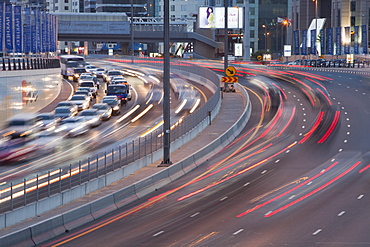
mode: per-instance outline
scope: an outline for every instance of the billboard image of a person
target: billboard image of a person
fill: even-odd
[[[210,28],[215,28],[215,17],[213,12],[213,8],[212,7],[208,7],[206,11],[207,13],[206,12],[207,16],[206,14],[207,18],[207,27]]]

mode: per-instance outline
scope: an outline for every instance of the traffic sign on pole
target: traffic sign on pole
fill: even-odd
[[[237,83],[238,81],[238,77],[222,77],[222,78],[221,82],[228,83]]]
[[[230,77],[235,76],[236,72],[236,69],[234,67],[230,66],[228,66],[225,70],[225,72],[226,76]]]

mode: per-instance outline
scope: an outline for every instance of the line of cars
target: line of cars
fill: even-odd
[[[1,131],[2,137],[0,140],[0,163],[23,159],[27,156],[34,155],[42,151],[48,152],[64,145],[67,137],[73,137],[78,136],[87,132],[91,129],[100,125],[104,121],[110,120],[111,116],[120,114],[121,106],[125,104],[127,100],[131,100],[130,86],[122,75],[119,70],[107,70],[93,66],[91,68],[86,65],[86,72],[82,72],[77,78],[78,87],[73,96],[68,100],[59,102],[53,112],[43,113],[38,114],[32,113],[15,115],[7,120],[4,127]],[[106,91],[107,95],[98,103],[91,106],[93,98],[98,95],[99,83],[98,76],[104,79],[107,74],[111,76],[106,78],[108,86]]]

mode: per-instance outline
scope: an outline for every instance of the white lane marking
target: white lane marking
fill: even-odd
[[[243,231],[245,229],[239,229],[239,230],[233,233],[233,235],[236,235]]]
[[[306,126],[302,126],[302,129],[306,128],[304,127]]]
[[[322,229],[319,229],[315,231],[312,235],[316,235],[322,231]]]
[[[344,140],[344,143],[347,143],[348,140]]]
[[[343,211],[338,214],[339,217],[345,214],[345,211]]]
[[[286,153],[289,153],[290,151],[291,150],[287,150]]]
[[[249,182],[248,182],[243,185],[243,186],[247,186],[251,183]]]
[[[267,215],[271,213],[272,213],[272,211],[268,211],[268,212],[264,214]]]
[[[347,125],[348,128],[352,127],[350,126],[352,125]]]
[[[260,173],[263,174],[267,172],[267,170],[265,170]]]
[[[220,201],[223,201],[227,199],[229,197],[226,196],[222,198],[221,197]]]
[[[345,112],[343,113],[346,115],[349,113]]]
[[[312,181],[311,181],[307,183],[307,185],[311,185],[312,183]]]
[[[296,196],[294,195],[293,195],[288,198],[291,199],[292,199]]]
[[[345,119],[348,121],[351,119],[347,118]]]
[[[278,159],[274,162],[276,163],[280,162],[280,159]]]
[[[347,135],[350,135],[350,132],[347,132]]]
[[[340,152],[341,152],[344,150],[342,149],[337,150]]]
[[[152,236],[155,237],[165,232],[163,231],[161,231],[156,233]]]
[[[334,162],[335,160],[336,159],[332,159],[331,162]]]
[[[191,218],[196,216],[200,214],[200,212],[197,212],[195,213],[190,216]]]
[[[360,197],[359,195],[357,199],[359,199],[359,200],[363,198],[364,196],[365,195],[360,195]]]

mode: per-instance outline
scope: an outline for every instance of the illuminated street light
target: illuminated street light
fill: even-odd
[[[264,43],[265,43],[264,47],[267,53],[267,41],[266,28],[267,28],[266,25],[262,25],[262,26],[264,29],[264,36],[265,36],[264,40],[265,38]]]

